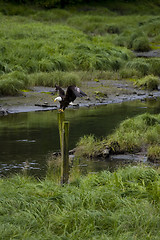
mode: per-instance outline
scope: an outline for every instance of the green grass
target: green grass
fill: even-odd
[[[88,135],[90,136],[85,136],[80,139],[77,145],[76,150],[76,156],[78,156],[91,157],[89,158],[96,156],[100,153],[104,146],[101,141],[100,141],[93,136],[94,135]]]
[[[65,9],[57,9],[55,8],[46,10],[32,6],[17,5],[6,3],[0,4],[0,19],[1,23],[0,36],[0,95],[6,95],[8,94],[13,95],[19,93],[21,86],[17,86],[17,80],[12,79],[11,86],[4,81],[8,79],[8,74],[17,71],[24,74],[30,79],[29,84],[31,87],[32,83],[31,78],[34,78],[33,84],[41,84],[48,86],[52,85],[50,77],[55,72],[70,72],[79,75],[79,72],[84,72],[83,76],[86,75],[86,79],[82,78],[81,81],[88,79],[86,72],[94,72],[99,71],[103,72],[103,76],[107,75],[110,71],[112,76],[118,73],[122,76],[131,77],[142,77],[148,74],[153,74],[159,77],[159,64],[158,60],[135,59],[134,55],[132,54],[131,50],[142,51],[148,51],[154,44],[159,45],[159,29],[160,19],[157,10],[156,3],[152,3],[145,1],[145,3],[139,5],[139,9],[142,14],[120,15],[117,6],[117,2],[100,5],[80,6],[72,7]],[[122,3],[118,4],[120,12],[125,9],[127,5],[130,12],[133,7],[133,14],[138,7],[130,3]],[[46,81],[35,80],[39,74],[40,77],[44,74]],[[67,81],[62,80],[61,84],[65,86]],[[78,84],[80,80],[70,80]],[[151,5],[154,10],[154,14],[150,11]],[[144,13],[142,7],[146,10],[148,5],[148,10]],[[26,84],[23,88],[28,86]]]
[[[83,156],[92,157],[103,156],[103,151],[107,148],[111,154],[126,153],[136,153],[142,151],[148,153],[148,158],[154,161],[160,161],[160,156],[159,152],[160,144],[160,114],[153,115],[146,113],[145,114],[126,120],[120,123],[119,127],[110,135],[106,138],[102,140],[98,140],[92,136],[83,136],[77,144],[77,149],[75,154],[78,156]]]
[[[151,161],[156,162],[157,161],[158,162],[160,158],[160,146],[155,144],[154,146],[151,145],[148,149],[147,156],[148,154],[148,159]]]
[[[1,38],[0,43],[0,50],[1,54],[0,59],[0,66],[1,80],[6,79],[7,74],[16,71],[18,71],[27,75],[43,73],[53,73],[59,71],[67,72],[80,71],[92,71],[96,70],[107,71],[117,71],[123,66],[126,60],[130,59],[131,53],[126,49],[121,49],[120,47],[116,47],[112,44],[107,42],[105,38],[97,36],[90,38],[84,33],[69,26],[63,25],[60,23],[55,23],[52,25],[49,23],[40,22],[25,18],[26,17],[16,16],[8,17],[1,15],[1,27],[0,34]],[[45,86],[49,83],[51,86],[49,78],[47,81],[43,81]],[[5,88],[3,85],[4,81],[1,81],[0,89]],[[10,88],[7,93],[14,95],[15,91],[12,94]],[[8,94],[2,90],[1,90],[1,93]],[[62,82],[62,86],[67,84]],[[29,76],[30,80],[33,75]],[[8,28],[12,29],[8,32]]]
[[[14,71],[0,76],[0,95],[14,95],[18,94],[20,89],[23,89],[27,87],[28,85],[28,76],[22,72],[16,71]]]
[[[158,90],[159,82],[159,78],[152,75],[148,75],[146,76],[143,78],[142,78],[135,82],[135,86],[136,85],[141,88],[144,89],[152,91],[153,90]]]
[[[147,150],[150,146],[159,145],[160,143],[159,139],[160,129],[160,115],[151,115],[147,113],[142,115],[141,115],[134,118],[128,119],[121,123],[118,129],[110,136],[109,136],[107,141],[111,148],[113,152],[137,152],[145,149]]]
[[[81,177],[62,187],[59,185],[55,184],[53,180],[47,179],[39,181],[25,176],[15,176],[8,178],[0,179],[0,196],[1,200],[0,211],[1,215],[0,220],[0,227],[1,239],[55,239],[78,239],[76,240],[85,239],[110,239],[108,240],[139,239],[158,240],[160,236],[159,232],[160,224],[160,210],[159,206],[160,200],[160,177],[157,171],[151,168],[138,166],[136,167],[128,167],[124,169],[120,169],[112,173],[106,171],[95,174],[90,174],[85,177]]]
[[[42,72],[30,74],[28,78],[29,78],[29,84],[32,86],[47,86],[54,87],[56,83],[57,84],[66,87],[69,85],[80,85],[81,83],[81,74],[79,74],[76,72],[67,72],[59,71],[56,71],[52,72]]]

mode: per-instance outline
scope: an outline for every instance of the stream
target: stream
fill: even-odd
[[[50,158],[53,152],[59,151],[59,138],[57,116],[57,111],[44,111],[10,114],[0,118],[0,176],[7,176],[14,173],[19,173],[27,166],[31,175],[39,177],[45,176],[47,168],[47,162]],[[120,122],[126,119],[146,112],[153,113],[160,113],[160,99],[155,100],[151,99],[144,102],[139,100],[135,101],[126,102],[119,104],[112,104],[101,106],[86,108],[86,107],[78,109],[67,109],[65,112],[65,119],[69,121],[70,123],[69,149],[73,149],[80,138],[85,135],[92,134],[99,138],[104,137],[113,132]],[[83,173],[92,172],[108,169],[114,169],[116,166],[118,161],[107,161],[89,160],[85,159],[80,164]]]

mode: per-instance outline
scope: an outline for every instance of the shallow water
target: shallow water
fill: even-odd
[[[57,111],[49,111],[41,112],[35,112],[12,114],[0,118],[0,176],[22,171],[25,167],[29,169],[30,173],[40,177],[45,175],[47,166],[47,161],[54,152],[59,150],[59,137],[58,132]],[[76,109],[67,109],[65,112],[65,119],[70,121],[70,126],[69,147],[70,149],[74,148],[80,137],[86,134],[93,134],[97,137],[104,137],[113,132],[119,123],[123,120],[130,117],[147,112],[154,113],[160,113],[160,101],[159,99],[155,101],[149,100],[146,102],[137,101],[121,103],[122,104],[111,104],[104,106]],[[114,168],[114,164],[106,161],[101,162],[97,161],[88,161],[84,163],[78,165],[80,165],[84,172],[92,171],[91,172],[99,171],[103,169]]]

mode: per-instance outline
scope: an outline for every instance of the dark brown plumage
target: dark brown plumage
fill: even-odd
[[[85,93],[77,87],[73,85],[69,86],[68,87],[66,91],[66,94],[65,92],[60,86],[56,85],[55,86],[55,90],[58,91],[59,91],[59,97],[55,98],[54,102],[55,101],[58,100],[60,103],[60,111],[64,111],[66,107],[78,97],[88,96]]]

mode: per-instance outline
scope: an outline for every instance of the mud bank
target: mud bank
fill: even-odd
[[[132,82],[119,80],[102,80],[97,82],[95,81],[84,82],[82,87],[80,88],[87,93],[87,97],[83,98],[79,98],[75,100],[74,105],[69,107],[71,108],[88,107],[101,105],[105,105],[113,103],[121,103],[125,101],[141,100],[145,100],[147,98],[153,98],[160,97],[160,91],[153,91],[151,92],[137,89],[133,86]],[[34,87],[26,91],[22,91],[21,96],[10,97],[12,96],[4,97],[0,97],[0,116],[13,113],[27,112],[36,111],[43,111],[56,110],[60,107],[58,103],[55,104],[53,100],[57,94],[54,88],[47,87],[43,87],[39,86],[40,87]]]

